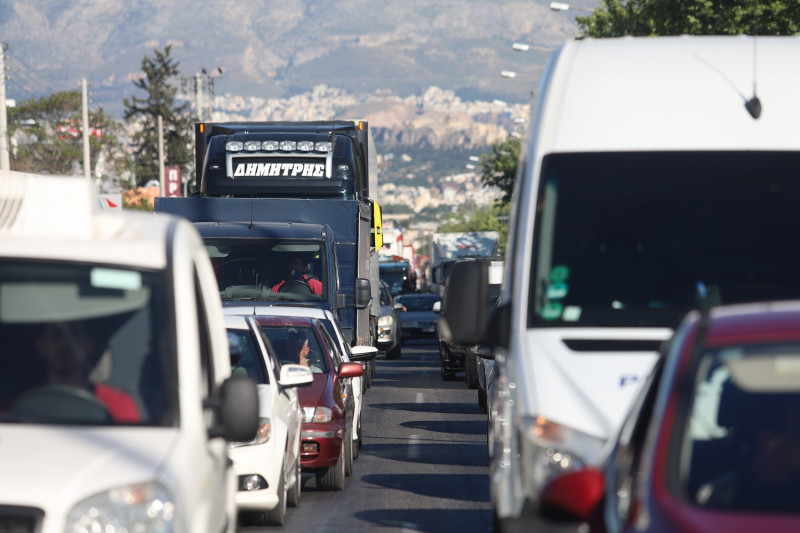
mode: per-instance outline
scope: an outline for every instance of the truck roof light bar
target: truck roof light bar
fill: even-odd
[[[312,141],[304,140],[302,141],[298,141],[297,144],[297,149],[298,151],[309,152],[314,150],[314,142]]]
[[[262,146],[262,143],[258,141],[248,141],[244,142],[244,150],[252,152],[260,150]]]
[[[289,152],[294,151],[297,149],[297,143],[294,141],[289,140],[285,140],[280,142],[280,150]]]
[[[244,146],[243,142],[239,141],[229,141],[227,142],[226,143],[226,151],[234,152],[238,152],[243,150]]]
[[[280,145],[279,141],[273,140],[270,140],[262,142],[262,149],[266,151],[276,151],[279,149]]]

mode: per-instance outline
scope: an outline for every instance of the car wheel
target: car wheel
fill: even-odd
[[[264,522],[268,525],[276,525],[280,526],[284,525],[287,511],[287,491],[285,481],[285,468],[282,468],[281,472],[280,472],[277,491],[279,499],[278,504],[272,510],[264,512]]]
[[[487,412],[487,401],[486,392],[482,389],[478,388],[478,404],[480,409],[485,413]]]
[[[441,367],[440,371],[441,373],[441,377],[443,381],[451,381],[455,380],[455,372],[451,370],[447,370],[443,367]]]
[[[343,443],[345,462],[345,476],[350,477],[353,472],[353,460],[354,462],[353,449],[354,451],[352,432],[352,426],[350,431],[346,433]]]
[[[468,389],[474,389],[478,388],[477,363],[475,356],[470,356],[470,354],[466,352],[465,357],[465,383]]]
[[[345,469],[344,448],[342,445],[337,462],[334,466],[321,469],[316,472],[317,489],[327,491],[340,491],[344,489],[345,485]]]
[[[288,490],[287,499],[287,503],[289,507],[298,507],[300,504],[302,489],[302,468],[299,456],[295,462],[295,467],[294,484],[291,489]]]
[[[400,344],[397,344],[394,348],[386,352],[386,359],[392,359],[392,360],[400,358],[401,354],[401,348]]]
[[[360,452],[360,448],[362,440],[361,431],[361,422],[359,416],[359,420],[357,424],[357,429],[358,437],[352,440],[352,453],[353,459],[358,459]]]

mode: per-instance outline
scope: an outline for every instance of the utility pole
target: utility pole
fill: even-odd
[[[4,54],[8,47],[6,43],[0,42],[0,170],[10,170],[9,147],[7,120],[7,109],[5,81],[5,69]]]
[[[197,121],[202,121],[210,117],[213,110],[214,92],[214,80],[221,77],[223,73],[223,69],[220,66],[209,74],[204,67],[200,73],[196,73],[193,78],[181,77],[181,92],[185,101],[190,90],[194,91],[195,109],[195,117]],[[209,103],[207,111],[206,107],[206,99]],[[204,97],[206,92],[208,93],[208,98]]]
[[[165,163],[164,148],[163,125],[163,117],[159,114],[157,118],[158,142],[158,160],[159,172],[160,196],[165,196]]]
[[[82,101],[82,126],[83,148],[83,160],[84,176],[87,180],[91,179],[90,147],[89,140],[89,127],[88,100],[87,80],[84,77],[81,81]]]

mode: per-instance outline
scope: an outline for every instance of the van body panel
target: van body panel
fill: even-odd
[[[800,255],[788,231],[794,227],[796,158],[800,157],[800,70],[791,68],[800,56],[800,39],[791,37],[693,37],[666,37],[589,39],[567,42],[553,53],[543,75],[520,154],[511,211],[503,287],[498,305],[509,310],[508,336],[494,347],[496,370],[489,427],[491,500],[498,519],[528,519],[536,524],[539,493],[551,472],[574,465],[593,462],[607,439],[615,434],[658,354],[659,344],[668,339],[681,314],[693,307],[766,298],[778,294],[790,299],[796,289],[789,275]],[[596,188],[578,201],[561,205],[570,192],[609,178],[614,186]],[[629,245],[630,260],[604,265],[608,249]],[[755,86],[764,110],[754,119],[744,107]],[[654,246],[657,232],[673,240],[695,239],[675,248]],[[649,186],[659,194],[643,204],[632,188],[646,192]],[[594,230],[610,230],[604,238],[592,236]],[[645,251],[661,252],[646,263]],[[641,269],[632,270],[632,261],[641,261]],[[642,237],[637,230],[654,230]],[[611,224],[620,221],[616,233]]]

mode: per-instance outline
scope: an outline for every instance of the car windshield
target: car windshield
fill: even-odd
[[[800,298],[797,274],[800,269],[800,240],[795,235],[800,219],[797,201],[800,196],[800,153],[784,152],[690,153],[614,153],[556,154],[545,157],[540,184],[528,318],[528,327],[623,326],[673,326],[702,299],[711,304],[748,302],[755,300]]]
[[[433,307],[436,302],[440,301],[440,297],[419,295],[403,295],[396,298],[396,301],[404,306],[406,311],[429,311],[433,312]]]
[[[666,470],[679,473],[676,491],[695,506],[732,511],[800,513],[800,408],[800,344],[734,346],[706,351],[697,367],[692,398],[673,433],[675,446],[681,454],[674,454]]]
[[[328,366],[318,339],[311,327],[305,326],[262,326],[262,330],[270,341],[281,364],[301,364],[311,369],[313,374],[327,374]]]
[[[323,301],[327,284],[325,243],[321,241],[292,241],[277,239],[251,239],[206,237],[204,241],[214,268],[222,300],[260,299],[294,301]]]
[[[177,362],[166,350],[169,345],[165,330],[171,327],[162,301],[163,281],[158,274],[116,267],[19,262],[8,261],[0,265],[0,373],[0,422],[24,423],[173,425],[177,423]]]

